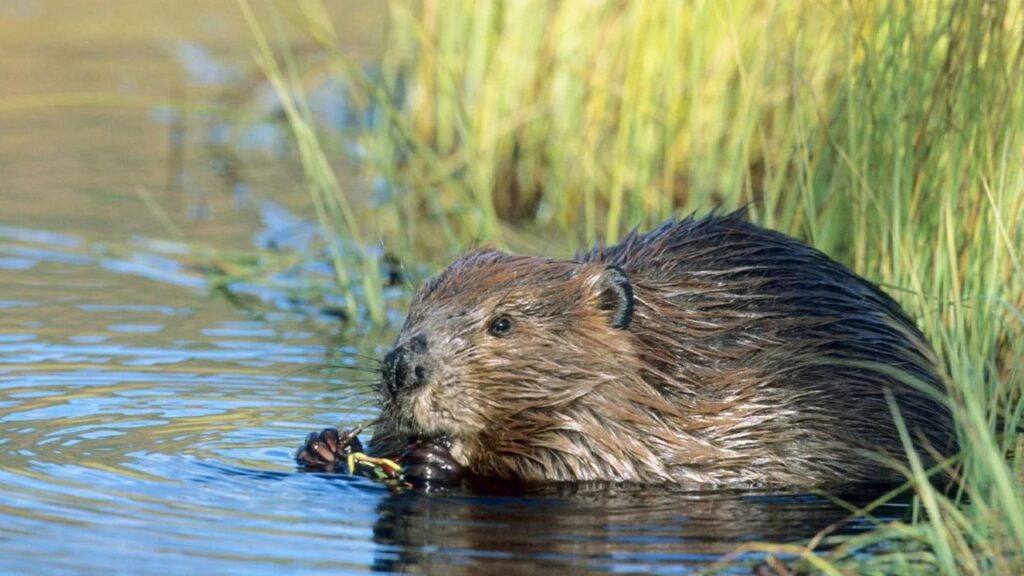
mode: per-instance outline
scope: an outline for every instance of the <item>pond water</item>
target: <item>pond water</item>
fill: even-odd
[[[374,417],[373,399],[363,374],[342,367],[365,365],[364,356],[379,356],[395,332],[344,326],[333,316],[310,313],[268,287],[249,287],[262,305],[257,310],[236,308],[184,262],[177,244],[158,241],[172,233],[149,204],[160,205],[190,241],[225,247],[254,247],[302,237],[310,230],[303,220],[301,182],[293,162],[280,159],[282,132],[253,128],[237,139],[230,179],[211,139],[225,129],[215,115],[181,114],[158,104],[170,99],[192,110],[216,104],[253,79],[247,33],[233,3],[136,3],[64,0],[9,0],[0,5],[0,201],[0,573],[259,573],[365,571],[451,573],[622,572],[684,573],[705,566],[747,541],[800,541],[845,516],[842,508],[814,495],[686,491],[661,488],[570,486],[520,492],[427,494],[391,491],[367,480],[295,472],[291,456],[307,432],[327,426],[348,427]],[[364,3],[341,2],[339,26],[351,38],[353,55],[369,62],[380,49],[385,13]],[[883,517],[902,514],[900,504],[881,510]],[[862,521],[846,530],[868,529]]]

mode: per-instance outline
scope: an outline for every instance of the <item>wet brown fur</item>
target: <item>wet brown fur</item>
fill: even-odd
[[[789,237],[748,223],[740,212],[671,222],[647,234],[633,233],[615,247],[597,247],[571,261],[512,255],[486,249],[468,253],[418,291],[396,346],[419,334],[426,337],[431,380],[419,390],[384,396],[382,414],[371,446],[378,452],[399,452],[411,436],[451,438],[453,457],[476,474],[532,481],[601,480],[729,485],[822,485],[893,480],[892,469],[864,453],[876,450],[901,459],[903,451],[884,391],[891,391],[927,465],[933,462],[925,446],[946,455],[956,448],[950,411],[936,397],[943,389],[931,349],[914,324],[891,298],[824,254]],[[625,271],[633,288],[633,318],[625,329],[612,328],[602,278],[610,265]],[[515,329],[500,338],[488,333],[489,323],[500,314],[509,316]]]

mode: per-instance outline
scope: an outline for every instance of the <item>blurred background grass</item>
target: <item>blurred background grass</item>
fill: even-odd
[[[753,219],[807,241],[889,290],[934,342],[951,382],[965,452],[956,473],[961,489],[949,495],[934,491],[920,468],[906,471],[922,509],[913,522],[890,524],[862,537],[843,539],[816,568],[836,571],[1015,573],[1024,559],[1021,445],[1012,432],[1024,414],[1024,225],[1024,4],[998,1],[625,1],[621,0],[481,2],[466,0],[392,0],[389,5],[390,35],[379,72],[371,74],[349,62],[320,0],[301,0],[292,12],[317,46],[317,58],[296,60],[286,47],[273,44],[273,21],[249,16],[262,66],[281,97],[300,145],[309,186],[323,227],[348,238],[378,238],[406,262],[427,262],[434,271],[457,253],[482,242],[567,256],[580,244],[615,240],[635,225],[645,229],[678,213],[749,206]],[[349,83],[361,112],[352,156],[375,184],[375,194],[353,196],[340,189],[325,159],[337,153],[302,102],[309,75],[328,75]],[[365,249],[333,256],[354,313],[361,302],[372,319],[384,318],[376,251]]]

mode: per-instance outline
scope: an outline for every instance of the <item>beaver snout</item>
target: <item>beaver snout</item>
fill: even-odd
[[[413,390],[421,387],[427,383],[429,375],[429,368],[426,355],[427,347],[427,341],[423,335],[416,335],[404,343],[396,346],[385,356],[383,364],[383,379],[385,387],[390,394],[394,396],[405,390]]]

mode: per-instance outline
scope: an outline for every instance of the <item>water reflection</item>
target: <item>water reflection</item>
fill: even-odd
[[[513,495],[449,495],[393,494],[363,480],[254,470],[205,461],[139,453],[139,477],[72,465],[58,469],[43,467],[42,473],[63,476],[60,502],[54,506],[35,482],[20,481],[26,491],[35,492],[35,515],[48,515],[51,522],[90,527],[89,535],[60,540],[55,551],[77,555],[86,567],[130,566],[133,571],[149,572],[169,560],[213,570],[244,567],[247,574],[269,572],[284,567],[328,574],[359,566],[382,572],[449,574],[534,574],[549,570],[574,574],[612,572],[683,573],[698,570],[745,541],[765,537],[780,539],[803,538],[845,515],[825,500],[807,496],[774,496],[733,493],[690,493],[648,489],[594,489],[572,494],[544,492]],[[154,495],[151,485],[170,469],[180,476],[179,484],[167,483],[162,494]],[[115,561],[91,548],[95,545],[109,546],[124,541],[123,556]],[[4,485],[18,484],[19,480],[0,474]],[[94,512],[101,501],[105,507],[102,519]],[[36,531],[32,522],[21,522],[29,533]]]
[[[363,571],[454,573],[688,572],[750,540],[801,540],[845,515],[841,508],[811,496],[587,486],[445,494],[396,493],[363,479],[295,473],[291,455],[307,431],[327,426],[348,427],[374,417],[373,396],[362,372],[340,368],[363,365],[392,339],[394,333],[361,331],[294,299],[279,285],[314,284],[330,276],[330,269],[313,261],[282,271],[268,282],[240,283],[235,289],[265,305],[258,310],[240,310],[209,294],[209,281],[186,262],[187,245],[153,239],[164,232],[137,192],[145,187],[192,239],[218,246],[304,249],[315,239],[315,230],[285,199],[304,197],[302,180],[290,164],[267,161],[286,147],[281,126],[262,123],[236,127],[231,119],[193,111],[225,107],[223,95],[250,78],[248,37],[232,3],[182,2],[145,4],[94,1],[86,12],[77,0],[1,1],[0,99],[16,98],[22,107],[0,112],[0,337],[0,573],[218,573],[261,574]],[[343,1],[331,5],[346,17],[339,27],[354,42],[353,55],[384,38],[379,26],[386,4]],[[37,107],[35,97],[68,93],[113,94],[134,106]],[[325,122],[346,123],[343,90],[327,84],[310,99]],[[257,116],[271,116],[276,102],[264,87],[249,94]],[[139,103],[170,101],[179,106],[151,107]],[[896,505],[882,514],[903,513]]]
[[[581,572],[620,572],[677,573],[700,569],[745,542],[761,540],[798,541],[848,517],[848,512],[824,498],[812,495],[755,493],[731,491],[696,492],[660,487],[563,486],[495,496],[432,496],[404,493],[381,500],[374,530],[374,541],[382,545],[373,568],[390,572],[479,573],[482,568],[504,574],[535,574],[545,570]],[[882,513],[899,514],[902,507],[894,504]],[[859,526],[852,522],[845,530],[856,530]]]
[[[800,540],[845,517],[845,510],[820,497],[587,485],[523,489],[490,486],[451,494],[396,493],[363,479],[295,473],[293,450],[308,431],[329,425],[348,427],[375,416],[369,376],[359,370],[394,337],[390,332],[361,335],[342,330],[334,317],[278,312],[252,315],[186,286],[99,265],[83,241],[43,250],[24,250],[33,266],[12,276],[4,290],[0,331],[0,533],[5,553],[0,558],[0,572],[47,571],[165,573],[169,565],[177,571],[276,573],[284,569],[331,573],[349,570],[451,574],[487,572],[510,574],[557,570],[561,573],[622,572],[682,573],[705,566],[744,542]],[[42,235],[18,232],[10,241],[38,249]],[[899,505],[881,514],[902,514]]]

